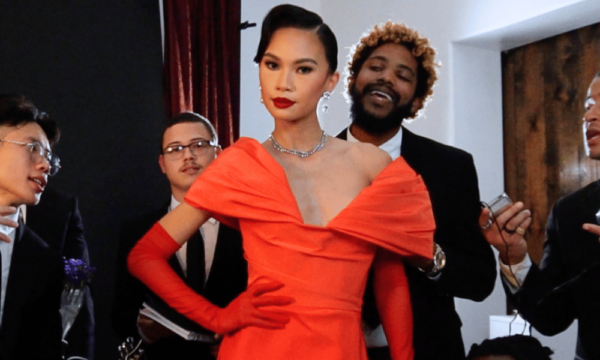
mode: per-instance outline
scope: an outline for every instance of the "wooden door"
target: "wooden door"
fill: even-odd
[[[526,236],[529,244],[529,253],[534,261],[539,262],[543,252],[544,233],[547,219],[552,206],[558,199],[600,178],[600,162],[586,158],[583,142],[582,121],[584,110],[584,103],[588,87],[595,74],[600,70],[600,23],[589,26],[502,53],[503,81],[503,106],[505,187],[508,194],[513,200],[521,200],[532,210],[533,222]]]

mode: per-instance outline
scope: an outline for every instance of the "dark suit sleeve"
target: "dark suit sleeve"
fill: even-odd
[[[546,228],[546,240],[544,244],[544,253],[539,266],[532,265],[521,288],[514,297],[509,291],[509,295],[521,313],[540,333],[551,336],[566,330],[577,318],[578,322],[578,341],[577,354],[583,358],[600,359],[598,344],[600,337],[600,288],[597,283],[600,278],[600,246],[597,236],[582,229],[583,223],[597,223],[596,216],[600,194],[600,181],[597,181],[559,200],[552,208]]]
[[[438,279],[430,280],[437,291],[445,295],[479,301],[483,300],[490,295],[494,288],[496,275],[496,264],[492,250],[481,233],[478,223],[479,214],[481,210],[478,183],[475,167],[471,155],[461,152],[462,156],[458,156],[450,163],[456,174],[436,181],[444,183],[443,188],[431,190],[432,203],[437,227],[434,238],[446,254],[447,262]]]
[[[559,217],[559,206],[554,206],[549,217],[546,229],[546,240],[544,244],[544,254],[539,267],[533,263],[527,275],[522,288],[514,295],[505,286],[505,290],[524,318],[530,322],[541,333],[548,336],[555,335],[567,329],[576,318],[575,305],[572,298],[572,292],[583,285],[584,289],[579,289],[578,295],[586,292],[585,288],[597,287],[597,285],[585,284],[590,279],[589,275],[582,274],[569,280],[567,275],[563,268],[558,221]]]
[[[127,257],[132,248],[145,233],[136,222],[126,222],[121,227],[119,234],[119,245],[116,268],[116,284],[115,299],[113,305],[112,320],[113,328],[119,337],[119,341],[123,341],[130,336],[136,337],[138,333],[137,326],[137,320],[138,314],[144,300],[145,288],[142,283],[132,276],[127,269]]]
[[[87,263],[89,263],[89,253],[86,241],[84,235],[83,223],[78,206],[78,202],[77,198],[73,197],[69,200],[70,215],[66,231],[64,248],[63,249],[62,255],[67,258],[74,258],[81,259]]]
[[[94,349],[94,339],[95,325],[93,299],[91,293],[90,285],[85,290],[84,300],[79,313],[66,339],[69,345],[66,354],[67,358],[74,356],[83,357],[87,359],[93,359]],[[81,259],[87,263],[90,264],[88,247],[84,236],[83,223],[78,206],[78,202],[76,197],[71,197],[69,200],[70,215],[66,229],[65,240],[62,255],[68,259],[72,258]]]
[[[14,349],[23,354],[23,358],[58,360],[62,359],[62,346],[61,342],[62,332],[62,324],[59,311],[62,288],[63,271],[60,259],[57,255],[48,256],[47,253],[36,260],[42,263],[43,272],[36,276],[36,287],[21,310],[22,315],[21,324],[28,326],[19,330],[21,334],[17,339]]]
[[[40,349],[44,349],[42,354],[40,355],[40,359],[62,359],[62,345],[60,340],[62,336],[62,323],[59,311],[62,288],[63,271],[61,262],[53,262],[53,268],[48,271],[52,274],[46,290],[44,298],[49,300],[40,309],[39,333],[41,337],[41,342]]]

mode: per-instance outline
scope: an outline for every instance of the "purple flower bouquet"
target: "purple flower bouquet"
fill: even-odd
[[[62,293],[60,313],[61,313],[63,328],[63,341],[74,322],[83,302],[86,287],[90,282],[96,268],[79,259],[68,259],[64,258],[64,267],[65,275],[64,288]]]

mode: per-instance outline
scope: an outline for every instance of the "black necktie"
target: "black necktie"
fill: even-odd
[[[198,230],[190,239],[187,246],[187,276],[188,284],[198,293],[202,294],[205,280],[205,255],[203,238]]]

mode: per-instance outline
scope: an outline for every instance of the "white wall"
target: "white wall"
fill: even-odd
[[[338,70],[343,72],[349,47],[359,39],[362,33],[376,24],[390,20],[405,23],[429,38],[438,52],[438,59],[442,64],[433,99],[426,108],[425,115],[408,126],[412,131],[466,150],[473,154],[478,172],[482,200],[489,200],[503,191],[502,109],[500,51],[519,46],[600,21],[600,1],[594,0],[385,0],[300,0],[291,2],[320,14],[336,34],[340,49]],[[258,43],[261,20],[271,7],[280,3],[276,1],[242,0],[242,21],[257,22],[257,27],[242,31],[241,131],[242,135],[264,140],[273,128],[272,120],[259,101],[258,72],[252,61]],[[467,350],[473,342],[480,342],[489,335],[489,314],[504,314],[504,293],[498,282],[494,293],[481,304],[457,299],[457,308],[463,321],[463,334]],[[330,112],[320,120],[327,133],[335,134],[347,125],[348,106],[342,96],[343,84],[341,80],[330,102]],[[555,359],[571,358],[574,352],[574,329],[570,329],[566,334],[543,341],[557,351]]]
[[[241,46],[241,62],[240,67],[241,75],[240,94],[241,92],[240,105],[240,111],[241,117],[240,130],[241,136],[245,136],[255,138],[261,142],[265,140],[274,128],[273,118],[270,115],[260,101],[260,97],[258,73],[258,67],[253,61],[258,45],[260,37],[260,30],[263,19],[271,8],[282,3],[287,3],[300,6],[317,13],[321,13],[321,0],[311,0],[289,1],[284,2],[276,0],[242,0],[242,22],[247,21],[258,24],[256,26],[242,31]]]

